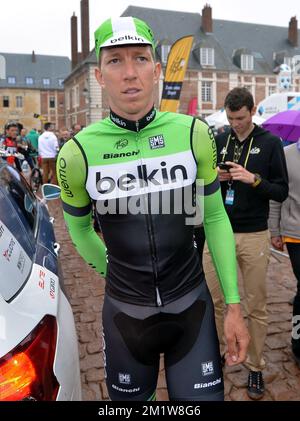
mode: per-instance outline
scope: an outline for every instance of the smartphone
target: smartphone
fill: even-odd
[[[220,169],[225,170],[226,170],[228,173],[231,168],[232,168],[231,165],[226,164],[223,162],[218,163],[217,165]]]

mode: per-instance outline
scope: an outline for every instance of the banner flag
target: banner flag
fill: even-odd
[[[188,64],[191,49],[193,42],[193,36],[185,36],[174,43],[171,48],[168,56],[163,87],[162,98],[160,106],[160,111],[166,111],[177,112],[179,106],[181,89]]]

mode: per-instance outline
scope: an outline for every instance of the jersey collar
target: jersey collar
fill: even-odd
[[[126,119],[118,115],[111,110],[110,111],[110,117],[111,121],[119,127],[128,130],[137,132],[141,130],[153,121],[156,115],[156,111],[154,107],[154,105],[149,112],[141,119],[137,121],[129,120]]]

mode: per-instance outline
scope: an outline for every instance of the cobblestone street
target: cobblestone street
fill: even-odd
[[[82,260],[73,247],[63,221],[61,207],[59,201],[49,202],[49,213],[55,217],[55,228],[57,240],[61,246],[60,255],[66,289],[74,312],[79,344],[83,400],[109,400],[104,378],[101,350],[101,314],[104,291],[104,283],[96,273]],[[265,400],[300,400],[300,370],[294,362],[292,356],[290,346],[291,319],[292,307],[288,302],[293,297],[295,289],[295,280],[287,257],[272,256],[268,274],[268,295],[269,325],[265,351],[265,357],[267,365],[264,375],[266,386]],[[224,368],[226,400],[249,400],[246,393],[247,371],[244,367],[239,366],[232,368]],[[163,367],[161,367],[158,383],[157,400],[167,400],[168,396],[165,385]]]

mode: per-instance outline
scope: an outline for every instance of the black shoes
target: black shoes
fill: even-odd
[[[262,398],[264,394],[264,383],[262,373],[261,371],[251,371],[251,369],[249,373],[248,380],[247,393],[250,398],[254,400],[258,400]]]

